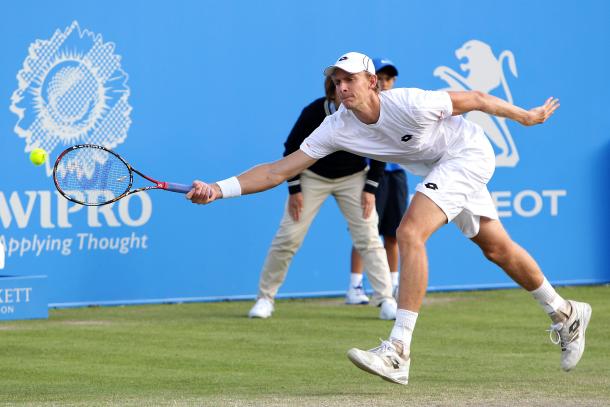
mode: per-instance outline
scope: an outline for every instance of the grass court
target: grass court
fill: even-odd
[[[205,405],[264,406],[399,406],[412,405],[467,406],[520,405],[555,406],[610,405],[610,286],[559,288],[559,293],[566,298],[589,302],[594,310],[587,334],[587,349],[578,367],[568,374],[559,369],[560,349],[548,340],[549,320],[534,300],[523,290],[511,290],[428,294],[418,321],[412,346],[411,382],[406,386],[395,385],[363,372],[351,364],[345,355],[350,347],[372,348],[389,334],[393,323],[377,319],[378,309],[367,306],[346,306],[338,299],[279,300],[273,318],[266,320],[249,320],[246,315],[253,302],[222,302],[51,310],[49,320],[0,322],[0,405],[193,406]]]

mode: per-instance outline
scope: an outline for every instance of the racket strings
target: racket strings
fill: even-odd
[[[116,156],[104,150],[88,148],[79,148],[66,153],[62,158],[59,164],[56,176],[58,188],[73,200],[86,204],[97,205],[116,199],[128,191],[131,181],[131,173],[126,164]]]

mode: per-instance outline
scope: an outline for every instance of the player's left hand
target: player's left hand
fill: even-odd
[[[522,122],[523,125],[530,126],[543,123],[551,116],[560,105],[559,103],[559,99],[553,97],[549,97],[543,105],[532,109],[528,111],[527,119]]]
[[[186,198],[192,201],[192,203],[199,204],[208,204],[221,197],[220,188],[215,184],[208,184],[198,180],[194,180],[193,183],[193,188],[186,194]]]
[[[375,195],[371,193],[363,191],[362,194],[361,200],[361,204],[363,209],[363,217],[364,219],[368,219],[372,213],[375,207]]]

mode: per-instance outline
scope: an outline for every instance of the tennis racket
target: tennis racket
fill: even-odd
[[[187,193],[193,188],[189,185],[158,181],[145,175],[132,167],[129,163],[116,153],[102,146],[89,144],[73,146],[63,151],[56,159],[53,170],[53,177],[55,185],[60,194],[70,201],[87,206],[99,206],[112,203],[131,194],[147,190],[158,189],[182,193]],[[133,189],[133,172],[154,184]]]

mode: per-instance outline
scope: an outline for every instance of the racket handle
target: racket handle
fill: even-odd
[[[188,185],[175,183],[166,182],[164,188],[165,189],[169,191],[181,193],[187,193],[192,189],[192,185]]]

